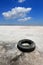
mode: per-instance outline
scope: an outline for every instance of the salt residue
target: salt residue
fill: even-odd
[[[7,41],[5,42],[10,41],[10,42],[13,41],[17,42],[21,39],[30,39],[34,41],[38,48],[38,50],[42,51],[43,53],[43,26],[0,26],[0,41]]]

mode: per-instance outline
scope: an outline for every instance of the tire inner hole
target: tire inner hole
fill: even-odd
[[[22,46],[27,47],[29,47],[29,43],[22,43]]]

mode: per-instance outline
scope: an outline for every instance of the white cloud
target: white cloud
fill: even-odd
[[[31,19],[31,17],[25,17],[27,18],[19,19],[18,20],[18,21],[23,22],[27,21]]]
[[[16,8],[12,8],[11,11],[3,12],[2,15],[6,18],[22,18],[26,16],[28,12],[29,13],[30,12],[32,8],[28,8],[22,7],[14,7]]]
[[[25,1],[26,0],[18,0],[19,3],[21,3]]]

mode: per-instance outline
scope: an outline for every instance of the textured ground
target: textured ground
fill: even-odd
[[[26,27],[22,26],[24,27],[20,26],[11,26],[13,27],[9,26],[0,26],[0,65],[43,65],[43,25],[42,27],[38,26],[37,27],[35,26],[24,26]],[[36,47],[35,51],[34,51],[30,53],[26,53],[24,54],[20,52],[17,48],[17,42],[21,39],[25,39],[23,38],[28,39],[30,39],[34,41],[36,45]]]

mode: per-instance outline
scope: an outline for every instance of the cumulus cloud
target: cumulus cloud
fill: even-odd
[[[12,8],[10,11],[4,12],[2,13],[3,17],[9,19],[13,19],[20,22],[20,21],[22,22],[25,21],[23,22],[30,20],[32,18],[27,16],[27,14],[33,9],[31,8],[19,7],[14,7],[16,8]]]
[[[26,0],[18,0],[19,3],[21,3],[25,1]]]
[[[12,9],[10,10],[12,11],[3,12],[2,15],[7,18],[15,18],[22,17],[26,16],[28,12],[30,12],[32,8],[28,8],[22,7],[16,7]]]
[[[18,21],[23,22],[27,21],[31,19],[31,17],[25,17],[27,18],[18,19]]]

